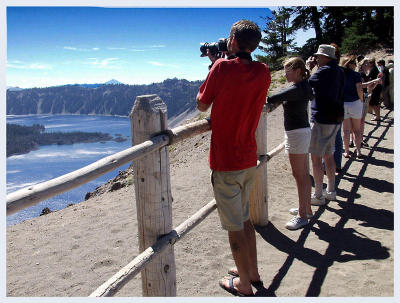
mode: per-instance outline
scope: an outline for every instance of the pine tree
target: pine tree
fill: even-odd
[[[266,22],[266,29],[262,31],[266,35],[262,38],[259,49],[268,54],[265,56],[256,55],[256,57],[259,61],[267,63],[271,70],[275,70],[280,69],[283,60],[296,46],[292,37],[294,33],[294,30],[289,21],[292,10],[291,8],[279,7],[277,11],[272,11],[273,17],[269,17],[265,18]]]
[[[317,43],[322,43],[322,34],[321,21],[323,13],[317,9],[319,8],[315,6],[295,6],[297,7],[292,7],[293,13],[296,17],[292,20],[292,24],[294,30],[298,30],[303,29],[304,31],[313,28],[315,32],[315,38]]]

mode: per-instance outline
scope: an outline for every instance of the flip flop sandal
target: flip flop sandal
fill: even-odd
[[[260,279],[259,281],[250,281],[251,285],[255,287],[256,288],[258,288],[263,287],[263,283]],[[231,270],[230,271],[229,269],[228,274],[234,277],[239,277],[239,275],[235,272]]]
[[[219,281],[219,285],[221,288],[235,296],[242,297],[252,297],[255,295],[253,294],[244,294],[240,292],[236,289],[234,288],[233,281],[233,280],[238,277],[232,276],[234,277],[232,277],[228,279],[229,283],[229,287],[226,287],[223,283],[224,280],[226,280],[225,278]]]

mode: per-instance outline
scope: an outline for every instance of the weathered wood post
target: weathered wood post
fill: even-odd
[[[140,253],[156,242],[160,236],[171,232],[172,228],[172,199],[170,181],[169,154],[167,146],[159,150],[149,154],[134,163],[135,171],[135,191],[137,211],[139,242]],[[137,96],[130,115],[132,136],[132,144],[135,145],[150,139],[151,135],[167,129],[167,108],[164,102],[156,95]],[[142,270],[141,274],[142,278],[142,292],[143,296],[176,296],[176,274],[174,253],[173,246],[156,258]]]
[[[268,198],[267,175],[267,163],[265,163],[257,169],[256,179],[255,179],[253,187],[251,191],[249,201],[249,205],[250,219],[253,225],[264,226],[268,224]],[[264,106],[259,122],[256,132],[257,151],[257,155],[264,155],[268,153],[267,146],[267,111],[266,106]]]

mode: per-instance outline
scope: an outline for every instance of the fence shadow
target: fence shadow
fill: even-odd
[[[328,206],[325,208],[328,210],[335,213],[339,216],[343,218],[354,220],[358,221],[358,224],[365,227],[371,227],[379,229],[394,230],[394,213],[390,211],[383,209],[379,209],[371,208],[367,206],[361,204],[357,204],[344,202],[336,202],[342,209],[335,209]]]
[[[358,176],[347,174],[348,175],[342,177],[342,179],[352,182],[358,182],[358,184],[364,187],[377,192],[381,193],[386,192],[390,193],[394,193],[394,184],[385,180],[377,179],[364,176],[361,178]]]
[[[345,228],[346,223],[351,219],[361,221],[359,225],[381,229],[394,230],[394,212],[382,209],[377,209],[354,203],[354,199],[362,196],[357,193],[360,185],[379,192],[384,190],[393,194],[393,183],[374,179],[364,176],[373,154],[379,144],[384,138],[394,121],[390,120],[387,125],[377,124],[375,128],[368,133],[367,138],[371,138],[372,134],[380,127],[386,127],[379,137],[367,156],[362,160],[363,164],[358,176],[347,174],[348,169],[353,161],[361,161],[351,158],[346,162],[336,180],[337,189],[342,178],[352,181],[353,185],[350,191],[338,190],[338,196],[344,198],[335,202],[342,208],[338,210],[326,205],[320,207],[307,227],[302,230],[297,241],[292,240],[279,231],[271,222],[265,227],[254,227],[265,241],[281,251],[286,253],[287,257],[270,284],[265,290],[265,296],[274,296],[282,281],[288,272],[295,258],[315,268],[314,273],[305,296],[319,296],[323,284],[329,268],[335,262],[347,262],[356,260],[385,259],[390,257],[389,249],[385,247],[378,241],[371,239],[352,228]],[[310,232],[314,232],[319,239],[330,243],[324,254],[303,246]],[[325,210],[334,212],[341,217],[336,225],[332,226],[318,219]],[[394,167],[389,165],[385,167]]]

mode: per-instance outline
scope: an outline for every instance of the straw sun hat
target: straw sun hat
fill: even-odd
[[[343,67],[348,67],[348,65],[350,62],[354,62],[352,63],[357,64],[356,61],[356,56],[347,56],[343,58],[342,59],[340,65]]]

